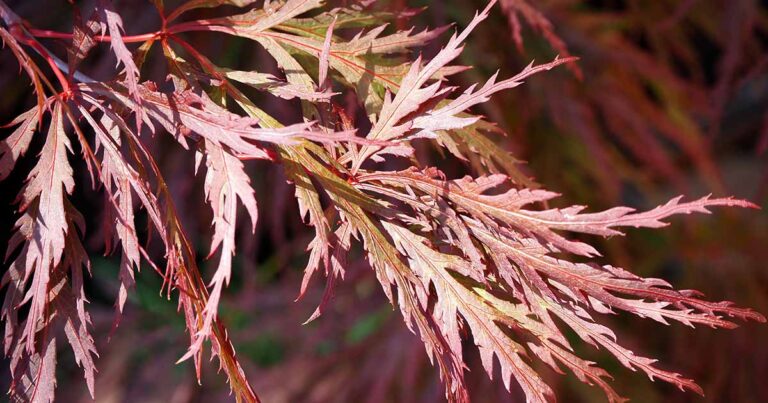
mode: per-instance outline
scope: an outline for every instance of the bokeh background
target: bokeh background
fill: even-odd
[[[501,0],[490,17],[471,36],[460,62],[473,68],[451,80],[462,87],[485,80],[498,69],[503,77],[514,74],[532,60],[548,61],[558,54],[580,56],[579,63],[532,77],[522,86],[499,95],[478,110],[509,133],[494,140],[526,163],[525,170],[546,188],[562,193],[562,203],[587,205],[596,209],[619,204],[648,209],[676,195],[736,195],[766,208],[768,199],[768,2],[752,0],[588,0]],[[292,189],[279,168],[265,163],[249,163],[261,214],[255,236],[245,227],[239,235],[234,277],[220,308],[242,362],[259,395],[267,402],[443,401],[443,390],[417,336],[408,332],[399,313],[388,304],[366,262],[357,255],[327,312],[312,324],[302,325],[320,299],[323,284],[316,282],[302,301],[295,302],[312,232],[300,220]],[[92,189],[82,162],[70,157],[80,180],[73,199],[88,220],[86,244],[93,256],[93,274],[86,286],[99,352],[96,394],[98,402],[205,402],[230,400],[223,375],[217,374],[215,361],[205,366],[202,386],[197,385],[191,363],[173,364],[185,351],[189,337],[174,302],[159,294],[161,278],[144,266],[119,328],[110,336],[117,285],[118,260],[102,254],[104,243],[100,236],[102,195]],[[665,230],[631,230],[626,237],[598,240],[605,260],[644,276],[662,277],[682,289],[699,289],[712,299],[730,300],[768,314],[768,214],[764,211],[718,211],[712,216],[677,217]],[[611,372],[617,391],[637,402],[768,402],[768,326],[749,322],[732,331],[666,326],[623,314],[603,319],[626,345],[701,383],[707,397],[681,392],[626,369],[603,352],[581,345],[584,354]],[[203,204],[202,177],[192,178],[193,158],[168,139],[157,135],[151,145],[172,190],[192,241],[204,257],[211,232],[209,209]],[[399,28],[466,24],[485,1],[438,1],[396,0],[378,2],[373,8],[421,11],[398,22]],[[215,34],[194,34],[188,38],[221,66],[278,73],[271,59],[252,43]],[[30,88],[9,50],[0,50],[0,120],[5,123],[33,104]],[[29,0],[5,2],[37,28],[67,32],[72,26],[71,6],[64,0]],[[523,401],[519,391],[506,392],[501,383],[487,380],[471,342],[467,342],[472,397],[478,402]],[[0,245],[6,245],[16,217],[13,201],[36,154],[30,152],[13,176],[0,185]],[[59,360],[57,397],[63,402],[91,401],[71,353],[62,348]],[[160,25],[155,11],[148,0],[116,1],[129,35],[150,32]],[[603,401],[600,390],[540,368],[563,402]],[[96,78],[108,80],[116,62],[104,45],[91,56],[83,71]],[[264,109],[287,123],[299,119],[297,104],[264,97]],[[424,147],[419,158],[454,175],[472,169]],[[163,82],[167,72],[161,55],[153,53],[145,66],[144,77]],[[0,388],[8,385],[7,362],[0,367]],[[45,41],[48,48],[64,56],[64,47],[55,41]],[[422,50],[433,55],[446,36]],[[209,276],[216,262],[202,262],[201,267]],[[212,15],[206,9],[187,18]],[[87,10],[91,1],[75,2]],[[330,1],[330,6],[353,2]]]

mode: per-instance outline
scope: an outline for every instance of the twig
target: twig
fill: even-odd
[[[5,24],[10,28],[14,27],[22,32],[27,36],[26,40],[35,43],[32,47],[39,55],[53,63],[59,70],[65,74],[69,74],[69,69],[68,65],[36,40],[34,35],[24,26],[23,21],[3,0],[0,0],[0,16]],[[73,79],[79,82],[86,83],[94,83],[96,80],[76,70],[72,75]]]

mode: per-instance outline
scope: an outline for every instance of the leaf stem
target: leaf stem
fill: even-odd
[[[65,94],[70,94],[70,85],[69,80],[59,67],[60,61],[51,53],[37,41],[27,35],[28,31],[24,29],[21,25],[13,25],[10,30],[11,34],[20,42],[25,44],[31,47],[46,60],[50,67],[62,86],[63,92]]]
[[[70,39],[72,40],[73,34],[69,33],[65,33],[47,30],[33,29],[29,29],[30,34],[38,38]],[[154,32],[139,35],[125,36],[122,37],[123,42],[128,43],[144,42],[148,40],[152,40],[164,35],[164,32],[159,30]],[[93,39],[100,42],[111,42],[112,38],[108,35],[96,35]]]

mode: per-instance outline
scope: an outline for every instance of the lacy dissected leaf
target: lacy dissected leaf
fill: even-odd
[[[334,19],[328,27],[326,33],[321,51],[319,56],[318,77],[318,83],[321,90],[325,89],[328,85],[328,79],[329,61],[335,25],[336,20]]]
[[[476,123],[462,128],[445,131],[438,131],[435,141],[453,155],[462,160],[471,161],[475,172],[489,174],[501,173],[510,177],[514,182],[530,188],[535,188],[539,186],[520,169],[521,162],[515,158],[506,150],[487,135],[493,133],[504,134],[498,127],[480,118]],[[459,113],[458,117],[466,117]]]
[[[315,228],[315,237],[309,246],[311,253],[306,267],[299,298],[303,295],[312,276],[320,267],[321,262],[327,267],[331,255],[330,248],[332,242],[331,237],[331,228],[320,201],[319,193],[312,182],[310,174],[306,171],[301,162],[301,158],[312,158],[304,148],[282,148],[279,155],[284,164],[286,176],[295,185],[295,193],[299,208],[299,213],[302,219],[307,219],[308,224]]]
[[[328,28],[334,20],[336,29],[359,28],[363,28],[377,26],[383,23],[389,23],[396,22],[398,18],[404,16],[406,12],[399,13],[386,11],[380,11],[367,9],[362,5],[353,4],[346,6],[333,9],[308,18],[294,18],[280,24],[278,28],[283,31],[320,40],[324,40]]]
[[[164,203],[163,220],[157,224],[167,253],[164,286],[168,286],[168,293],[173,287],[179,291],[179,310],[183,311],[190,338],[191,349],[178,362],[193,357],[198,381],[201,375],[202,349],[193,347],[200,341],[198,336],[204,322],[209,298],[208,291],[197,267],[195,254],[181,224],[168,188],[146,149],[142,151],[152,163],[151,167],[158,181],[159,197]],[[213,355],[219,358],[220,367],[227,375],[231,389],[238,401],[260,401],[251,387],[237,358],[233,347],[225,329],[218,318],[213,317],[210,334]]]
[[[172,13],[167,16],[167,21],[172,21],[174,20],[184,13],[194,9],[205,8],[213,8],[225,5],[229,5],[239,7],[245,7],[256,2],[256,0],[189,0],[177,7]]]
[[[95,368],[91,354],[95,352],[95,347],[87,329],[90,319],[82,308],[84,299],[77,298],[77,309],[74,305],[76,300],[68,290],[68,286],[64,282],[65,267],[71,263],[73,272],[73,284],[79,282],[78,288],[82,286],[82,281],[78,280],[79,262],[65,254],[65,264],[52,273],[54,285],[46,296],[50,300],[49,309],[51,317],[37,323],[33,349],[29,350],[23,335],[15,334],[13,329],[18,325],[17,311],[16,307],[21,303],[22,294],[27,279],[23,278],[23,256],[12,263],[3,279],[6,295],[3,307],[3,318],[6,322],[5,353],[10,356],[12,383],[9,393],[12,402],[53,402],[55,386],[56,348],[55,330],[63,319],[66,323],[66,334],[75,354],[77,362],[83,366],[87,383],[92,396]],[[68,238],[68,245],[80,244],[75,238]]]
[[[580,235],[621,236],[621,227],[661,228],[672,214],[707,213],[712,206],[755,207],[744,200],[705,197],[686,203],[679,197],[643,213],[624,206],[590,213],[582,206],[548,208],[556,193],[538,188],[518,167],[518,161],[486,135],[502,131],[472,110],[500,91],[515,88],[532,75],[572,61],[546,16],[524,0],[501,1],[520,47],[520,15],[566,56],[540,65],[530,64],[512,78],[497,80],[497,75],[458,94],[445,78],[466,68],[454,64],[471,32],[489,15],[494,0],[432,58],[410,61],[409,53],[438,37],[446,29],[400,30],[413,10],[390,13],[369,10],[370,1],[325,11],[322,0],[267,1],[229,16],[174,23],[188,11],[221,7],[222,12],[253,5],[253,0],[190,0],[166,15],[162,0],[153,0],[163,22],[159,32],[125,36],[123,21],[106,0],[100,0],[95,17],[84,24],[77,13],[72,35],[30,29],[0,0],[1,36],[32,81],[39,104],[10,122],[13,132],[0,142],[0,179],[6,178],[38,134],[44,146],[19,198],[21,215],[8,245],[9,268],[1,281],[6,294],[0,315],[5,323],[4,349],[11,362],[12,400],[51,402],[55,390],[56,337],[66,336],[93,397],[96,352],[82,276],[91,267],[81,240],[85,220],[66,199],[74,187],[65,117],[74,130],[93,183],[100,182],[105,198],[106,253],[121,248],[116,307],[119,320],[142,259],[163,277],[162,292],[178,294],[178,308],[184,316],[190,347],[180,361],[192,358],[199,382],[204,342],[209,341],[238,401],[258,401],[217,312],[232,275],[239,205],[245,207],[254,231],[258,215],[256,195],[244,163],[258,158],[282,165],[286,179],[294,184],[300,215],[315,231],[298,297],[306,294],[311,280],[321,270],[326,276],[326,291],[308,321],[318,318],[327,308],[337,283],[345,278],[357,242],[389,301],[398,307],[408,328],[420,336],[430,360],[437,364],[450,401],[468,401],[463,346],[471,337],[487,376],[493,376],[494,361],[499,361],[503,385],[510,391],[513,378],[530,402],[552,401],[555,393],[538,371],[544,363],[560,374],[565,367],[584,383],[600,386],[611,403],[624,401],[608,384],[609,373],[575,353],[573,333],[585,343],[608,350],[623,366],[701,394],[694,381],[654,366],[655,361],[629,350],[594,316],[622,311],[664,323],[734,328],[734,319],[765,321],[764,316],[726,301],[708,302],[696,291],[675,289],[666,280],[640,277],[627,270],[597,262],[600,252]],[[211,207],[213,229],[209,257],[221,253],[211,280],[205,282],[198,268],[196,253],[153,152],[164,149],[145,146],[142,123],[155,135],[155,122],[196,158],[195,172],[205,160],[204,202]],[[241,68],[237,71],[213,64],[184,33],[212,31],[249,39],[263,46],[285,76]],[[474,175],[452,180],[437,168],[390,170],[392,165],[374,165],[390,154],[419,166],[410,140],[431,138],[439,148],[470,164]],[[599,99],[611,115],[605,124],[618,131],[626,144],[639,153],[646,143],[635,135],[651,127],[631,113],[631,105],[607,93]],[[122,73],[111,83],[89,79],[76,69],[99,42],[109,42]],[[298,123],[281,123],[240,91],[242,84],[302,105]],[[169,71],[167,86],[142,81],[139,69],[157,41]],[[164,267],[159,267],[138,240],[136,207],[146,210],[149,235],[157,234]],[[36,41],[34,35],[69,39],[67,66]],[[63,91],[56,90],[25,51],[31,47],[48,63]],[[666,152],[649,151],[644,157],[665,172],[677,171]],[[360,103],[372,124],[364,137],[357,136],[354,121]],[[664,135],[695,155],[703,146],[664,129]],[[46,112],[52,117],[47,131],[37,131]],[[57,96],[45,101],[43,84]],[[144,41],[134,53],[125,43]],[[135,114],[135,128],[125,124],[130,114]],[[19,308],[29,306],[28,315],[19,315]]]
[[[56,384],[56,339],[52,333],[48,333],[41,339],[39,348],[31,352],[18,345],[13,355],[16,358],[11,361],[11,374],[15,380],[10,391],[11,399],[14,403],[30,402],[35,403],[53,403]]]
[[[415,271],[427,290],[430,284],[434,285],[437,298],[434,310],[436,320],[455,354],[460,357],[462,349],[458,315],[460,314],[472,331],[473,338],[480,351],[480,355],[485,369],[491,377],[493,373],[493,357],[496,356],[501,365],[503,381],[508,390],[512,378],[522,387],[528,401],[544,401],[555,396],[552,390],[520,356],[525,354],[524,348],[501,331],[493,322],[493,317],[488,312],[489,308],[480,300],[451,276],[450,270],[461,270],[467,263],[457,256],[441,253],[431,248],[426,244],[427,240],[405,229],[386,223],[385,227],[403,254],[409,257],[409,267]]]
[[[30,173],[28,182],[19,197],[21,210],[25,212],[16,227],[18,232],[14,236],[23,237],[27,243],[25,253],[27,273],[25,277],[32,276],[32,283],[24,298],[24,302],[31,301],[30,310],[24,332],[27,340],[27,349],[33,351],[34,335],[39,322],[44,320],[51,271],[60,263],[69,227],[66,217],[65,206],[65,194],[71,193],[75,185],[71,168],[67,159],[67,153],[71,146],[64,127],[61,105],[57,104],[53,108],[50,127],[37,164]]]
[[[264,7],[266,12],[259,18],[252,23],[244,26],[247,31],[255,32],[267,30],[306,12],[317,8],[323,5],[324,0],[288,0],[283,3],[277,2],[267,2]],[[243,26],[240,22],[239,25]]]
[[[513,77],[496,83],[497,72],[481,88],[476,90],[474,85],[465,90],[459,97],[414,119],[411,127],[417,131],[416,136],[435,137],[437,131],[461,129],[476,123],[480,117],[465,117],[460,115],[472,106],[482,103],[487,102],[494,93],[521,85],[524,79],[539,72],[546,71],[574,59],[561,59],[557,58],[552,62],[536,66],[531,63],[521,72]]]
[[[209,256],[214,254],[220,246],[222,250],[219,263],[210,285],[212,289],[205,307],[205,316],[201,327],[196,336],[196,341],[188,354],[193,354],[202,347],[202,342],[210,336],[213,324],[217,316],[217,310],[223,287],[228,285],[231,277],[232,258],[235,253],[235,234],[237,219],[237,199],[245,206],[251,220],[252,230],[255,230],[258,215],[256,200],[248,177],[240,160],[212,141],[206,141],[204,148],[207,171],[205,179],[205,189],[206,197],[213,211],[214,216],[213,220],[214,232]]]
[[[328,60],[329,66],[340,74],[346,84],[355,89],[370,114],[378,113],[383,104],[382,92],[386,89],[396,91],[408,70],[408,63],[396,63],[394,59],[383,59],[377,55],[384,54],[399,54],[411,47],[422,45],[439,34],[443,30],[427,31],[412,36],[408,33],[391,35],[380,38],[377,37],[385,27],[381,25],[380,29],[376,29],[363,36],[357,36],[348,42],[342,41],[332,41],[328,54]],[[323,41],[300,37],[284,33],[272,33],[269,38],[286,47],[290,51],[319,57],[323,47]]]
[[[516,77],[496,83],[494,75],[478,92],[471,87],[455,100],[449,102],[445,105],[411,120],[403,122],[404,118],[418,111],[425,104],[445,96],[452,88],[442,87],[440,80],[426,85],[439,71],[459,56],[463,48],[462,44],[475,27],[486,18],[493,2],[476,16],[460,34],[454,34],[442,50],[423,66],[420,57],[412,64],[409,71],[403,79],[397,92],[393,97],[388,94],[380,113],[366,137],[375,140],[393,140],[405,137],[411,130],[415,130],[412,137],[436,137],[436,131],[463,128],[478,122],[478,117],[462,117],[456,116],[473,105],[487,101],[494,92],[519,85],[522,79],[539,71],[547,70],[563,62],[557,59],[551,63],[536,67],[530,65]],[[353,172],[357,171],[365,160],[379,152],[375,147],[364,146],[359,153],[349,154]]]
[[[111,195],[112,202],[118,221],[123,224],[124,234],[118,225],[118,236],[123,244],[123,256],[134,253],[132,218],[122,210],[120,201],[124,196],[121,192],[127,182],[145,208],[167,251],[164,287],[179,289],[179,308],[183,311],[190,337],[192,347],[203,339],[197,336],[203,329],[202,324],[208,319],[207,334],[212,342],[213,354],[219,357],[221,368],[227,373],[232,389],[238,400],[253,401],[258,400],[245,377],[244,371],[235,357],[234,350],[220,321],[214,317],[206,319],[209,296],[195,264],[195,257],[178,218],[167,187],[152,157],[138,137],[119,115],[89,95],[83,95],[84,100],[103,113],[101,122],[95,120],[87,110],[81,108],[81,113],[95,130],[107,164],[107,171],[104,178],[105,183],[115,183],[117,192]],[[116,128],[123,134],[134,154],[133,160],[139,165],[136,169],[122,157],[118,145]],[[121,294],[118,300],[118,310],[122,309],[123,297],[122,291],[132,285],[132,276],[131,265],[124,266],[121,275]],[[183,359],[193,355],[198,377],[201,369],[202,349],[197,348]],[[158,183],[157,190],[150,190],[147,173],[153,173]],[[148,162],[148,168],[138,161],[140,156]]]
[[[722,315],[748,320],[765,321],[763,316],[751,310],[732,306],[731,302],[711,302],[700,299],[695,292],[674,290],[665,280],[642,278],[620,268],[572,262],[552,255],[563,251],[587,256],[599,254],[591,246],[568,240],[558,232],[565,231],[609,236],[622,234],[613,228],[625,226],[657,228],[668,224],[662,220],[672,215],[696,212],[708,213],[707,207],[718,206],[755,207],[751,203],[733,199],[711,199],[707,197],[683,204],[677,197],[666,204],[645,212],[622,207],[595,213],[580,213],[581,208],[533,210],[531,205],[549,200],[557,195],[549,191],[511,188],[500,193],[494,189],[510,183],[504,175],[446,181],[439,172],[422,173],[413,170],[394,173],[367,173],[358,177],[361,189],[379,194],[408,206],[420,217],[421,231],[434,234],[431,240],[391,224],[384,224],[401,249],[412,261],[411,267],[421,279],[435,285],[435,309],[442,314],[440,321],[449,340],[457,340],[453,316],[460,314],[470,327],[488,372],[492,373],[492,355],[497,354],[507,377],[513,373],[531,401],[545,401],[548,394],[535,373],[529,371],[519,362],[498,355],[500,351],[525,351],[518,343],[510,345],[506,335],[488,323],[499,322],[518,332],[522,328],[539,338],[529,349],[545,362],[557,368],[553,357],[573,370],[580,378],[597,383],[605,390],[603,371],[551,344],[548,339],[568,346],[565,338],[549,316],[553,313],[590,344],[603,346],[628,368],[639,368],[651,376],[700,393],[701,389],[692,381],[674,373],[652,367],[654,360],[636,355],[616,342],[616,338],[610,330],[595,323],[586,308],[601,313],[613,313],[612,309],[618,309],[665,323],[671,319],[688,325],[703,324],[713,327],[731,328],[736,325]],[[515,310],[526,309],[527,314],[512,316],[477,308],[488,302],[508,310],[509,306],[479,286],[481,301],[465,289],[471,282],[457,280],[456,274],[508,289],[516,299],[524,301]],[[471,253],[477,245],[483,245],[485,268],[475,271],[477,259]],[[533,314],[542,322],[532,324],[523,318]],[[608,389],[606,394],[615,401],[614,393]],[[460,223],[451,220],[459,216]]]
[[[204,21],[206,29],[228,33],[257,41],[269,51],[289,77],[289,82],[296,82],[289,75],[301,75],[303,81],[313,81],[290,52],[298,52],[320,58],[328,29],[334,18],[340,17],[339,28],[363,25],[355,16],[360,11],[343,9],[336,9],[309,19],[293,20],[286,17],[299,15],[320,6],[322,2],[302,1],[289,1],[276,6],[278,11],[253,10],[244,14]],[[382,25],[367,32],[361,32],[352,39],[347,41],[335,36],[331,38],[328,59],[329,66],[340,73],[346,84],[355,88],[370,113],[377,113],[381,107],[383,99],[381,95],[384,87],[393,90],[398,89],[398,84],[408,70],[407,63],[391,58],[411,48],[422,45],[439,35],[444,29],[430,31],[426,30],[415,34],[407,31],[381,36],[386,26]],[[373,82],[380,86],[378,90],[372,87]],[[390,56],[389,60],[380,57],[381,54]],[[323,30],[321,35],[312,34]]]
[[[99,0],[99,9],[103,15],[103,21],[108,31],[111,38],[110,45],[119,63],[123,65],[124,81],[129,93],[133,99],[135,103],[133,110],[136,115],[137,127],[143,119],[143,110],[141,106],[141,97],[139,93],[139,86],[140,72],[134,61],[132,52],[126,46],[122,38],[124,30],[122,19],[112,8],[110,0]],[[104,27],[102,27],[102,36],[104,33]]]
[[[80,64],[87,56],[91,50],[95,47],[97,43],[95,39],[96,34],[101,31],[102,26],[98,18],[98,11],[95,11],[87,21],[83,22],[79,11],[76,7],[74,10],[75,16],[73,27],[72,44],[67,48],[68,54],[68,64],[70,76],[73,76]]]
[[[101,180],[109,196],[114,217],[115,232],[122,249],[119,274],[120,286],[116,303],[117,311],[115,326],[117,325],[127,299],[128,291],[135,285],[134,270],[140,268],[140,248],[134,220],[134,211],[133,192],[137,193],[142,203],[155,223],[159,222],[160,213],[155,198],[148,185],[120,151],[122,133],[132,133],[118,116],[110,112],[96,100],[85,98],[104,113],[99,121],[84,106],[79,109],[80,113],[96,134],[96,152],[103,148],[101,160]],[[107,251],[111,250],[111,239],[107,239]]]
[[[305,271],[305,276],[299,298],[303,295],[309,280],[314,272],[318,269],[321,261],[327,266],[329,265],[331,239],[330,226],[324,213],[319,194],[313,183],[305,167],[296,159],[300,156],[307,158],[312,158],[304,148],[304,144],[300,143],[295,145],[286,145],[278,146],[278,154],[283,165],[288,179],[295,184],[295,190],[298,203],[300,216],[308,219],[307,223],[315,228],[316,234],[311,246],[312,252]],[[229,83],[229,79],[252,83],[253,77],[259,74],[254,72],[237,72],[217,67],[202,55],[194,53],[195,57],[206,71],[222,81],[222,89],[229,95],[252,117],[256,119],[259,126],[266,129],[282,129],[283,125],[255,105],[241,92]],[[287,84],[304,95],[314,93],[314,85],[311,79],[307,81],[300,75],[289,75]],[[331,276],[329,281],[336,277]]]
[[[268,143],[289,145],[298,144],[301,139],[308,139],[326,142],[348,141],[365,144],[371,142],[347,132],[330,133],[314,129],[314,123],[300,123],[278,128],[257,128],[258,119],[238,115],[228,111],[215,103],[204,94],[198,94],[192,91],[185,91],[170,93],[163,93],[155,91],[143,84],[140,88],[142,104],[146,114],[173,135],[184,147],[188,148],[187,138],[191,137],[195,141],[203,138],[227,147],[240,158],[253,159],[271,159],[270,155],[261,143]],[[109,97],[122,105],[131,106],[135,105],[130,98],[107,87],[83,84],[82,88],[96,95]]]
[[[317,161],[302,159],[302,163],[310,168],[329,196],[338,210],[344,223],[349,226],[349,230],[359,238],[367,252],[368,260],[373,267],[386,295],[393,304],[395,300],[392,288],[398,289],[397,303],[409,328],[415,323],[430,359],[436,359],[441,372],[441,377],[446,383],[446,394],[458,400],[466,400],[466,394],[461,357],[451,346],[449,341],[439,328],[439,318],[433,316],[427,309],[427,290],[410,269],[405,264],[401,255],[384,235],[381,225],[386,225],[385,221],[378,223],[368,215],[375,212],[387,216],[387,209],[338,177],[331,171],[321,165]]]
[[[92,397],[94,392],[95,365],[93,359],[96,349],[88,328],[91,319],[85,310],[82,267],[90,267],[87,255],[81,244],[75,226],[85,229],[83,218],[69,203],[66,198],[75,186],[67,155],[71,147],[64,126],[64,107],[56,102],[52,107],[50,126],[37,164],[32,170],[26,185],[18,198],[22,214],[8,245],[7,258],[21,246],[20,251],[3,277],[2,285],[6,290],[2,313],[6,326],[4,345],[6,354],[10,354],[13,380],[12,400],[52,402],[55,385],[56,348],[54,335],[58,327],[63,327],[78,364],[83,367],[87,384]],[[29,302],[29,311],[23,323],[18,323],[17,309]],[[29,142],[17,136],[20,130],[31,136],[35,130],[26,128],[24,122],[12,137],[14,141]],[[36,119],[34,109],[22,115],[25,119]]]
[[[245,13],[219,18],[204,20],[206,25],[211,26],[217,26],[225,32],[233,33],[241,31],[245,33],[252,34],[267,30],[276,26],[308,11],[318,8],[323,4],[323,0],[289,0],[283,1],[265,2],[263,9],[253,9]]]
[[[530,333],[539,340],[541,344],[530,342],[526,344],[530,351],[557,372],[562,373],[559,363],[569,368],[583,382],[591,385],[596,384],[604,391],[609,402],[623,402],[627,400],[618,395],[606,381],[612,377],[604,370],[595,366],[594,362],[583,360],[573,353],[572,348],[543,308],[547,306],[542,302],[540,306],[521,304],[515,304],[501,299],[481,287],[474,287],[473,291],[495,310],[489,313],[497,322],[513,330],[523,330]]]
[[[10,122],[7,126],[18,126],[11,134],[0,142],[0,180],[4,179],[10,174],[14,167],[17,160],[26,153],[38,124],[40,117],[39,118],[40,109],[35,107],[20,115]]]
[[[62,265],[57,272],[59,279],[54,279],[54,285],[51,289],[51,304],[62,322],[65,334],[75,356],[76,363],[83,368],[86,383],[92,398],[95,396],[95,384],[96,366],[94,360],[94,355],[98,355],[94,341],[89,331],[91,324],[91,318],[84,306],[87,301],[83,287],[83,266],[90,271],[90,262],[86,252],[77,236],[68,236],[65,257]],[[83,217],[77,217],[81,231],[84,232]],[[66,272],[71,273],[71,284],[67,280]]]
[[[327,92],[320,92],[314,91],[308,93],[301,88],[279,79],[270,74],[246,71],[237,71],[221,69],[222,73],[228,78],[235,81],[246,84],[254,88],[267,91],[274,95],[284,99],[292,99],[297,98],[308,101],[316,102],[328,100],[332,94]]]

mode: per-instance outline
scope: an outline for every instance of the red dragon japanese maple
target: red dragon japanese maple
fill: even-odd
[[[17,198],[19,217],[7,249],[8,268],[3,277],[4,352],[10,359],[13,400],[43,402],[54,400],[57,337],[65,337],[82,369],[91,395],[95,397],[96,351],[83,283],[91,263],[81,240],[86,234],[83,216],[69,200],[74,190],[104,193],[109,217],[109,252],[120,253],[119,288],[115,303],[118,321],[141,265],[149,266],[162,277],[166,294],[176,296],[190,336],[189,350],[180,360],[193,359],[199,378],[205,343],[209,341],[237,401],[258,401],[218,313],[218,304],[231,279],[237,225],[247,219],[252,229],[258,225],[258,200],[244,167],[253,159],[278,163],[294,186],[300,214],[315,231],[300,294],[319,271],[329,279],[325,296],[310,320],[317,319],[331,300],[334,285],[344,279],[348,253],[359,244],[390,302],[400,309],[406,326],[421,337],[428,355],[439,369],[449,401],[468,401],[462,342],[471,338],[490,377],[496,357],[506,387],[517,381],[529,402],[551,401],[555,394],[531,364],[538,360],[558,371],[565,366],[582,382],[599,385],[611,403],[625,400],[608,384],[609,373],[577,355],[564,328],[588,344],[606,349],[624,366],[697,393],[703,392],[694,381],[654,366],[654,359],[641,356],[621,345],[612,331],[595,320],[596,315],[622,311],[663,323],[735,328],[733,319],[766,321],[759,313],[724,302],[709,302],[692,290],[677,290],[662,279],[640,277],[622,268],[597,263],[600,252],[575,234],[615,236],[625,227],[661,228],[673,214],[707,213],[714,206],[757,207],[747,201],[707,196],[688,202],[679,197],[646,212],[620,207],[588,213],[583,206],[550,209],[548,202],[559,195],[543,189],[519,170],[514,157],[494,145],[487,135],[500,129],[471,110],[500,91],[513,89],[534,75],[577,60],[571,56],[528,66],[517,75],[500,80],[495,74],[485,82],[460,90],[448,84],[450,76],[465,69],[454,63],[474,30],[493,10],[494,1],[453,34],[433,57],[408,58],[412,50],[438,39],[446,29],[392,31],[386,24],[402,15],[368,10],[369,2],[327,10],[321,0],[256,1],[252,0],[192,0],[168,11],[161,0],[152,1],[163,25],[156,32],[126,36],[122,19],[108,0],[99,1],[86,21],[78,17],[71,34],[33,28],[0,0],[1,39],[31,81],[37,104],[8,123],[14,132],[0,142],[0,180],[8,176],[35,138],[43,138],[38,158]],[[218,255],[215,275],[205,280],[163,175],[146,143],[167,134],[196,158],[190,173],[204,170],[204,199],[213,211],[209,258]],[[250,40],[265,49],[285,75],[221,68],[189,42],[192,32],[217,32]],[[462,160],[480,158],[481,170],[463,178],[448,178],[438,167],[422,165],[414,156],[413,143],[427,142]],[[303,112],[301,121],[280,122],[246,96],[245,87],[297,102]],[[111,81],[98,81],[79,71],[79,66],[101,43],[109,46],[120,67]],[[144,81],[141,68],[149,52],[160,51],[167,62],[168,83]],[[357,97],[371,123],[360,130],[335,102],[346,93]],[[246,8],[229,16],[183,21],[190,10],[223,6]],[[165,253],[152,255],[136,222],[137,209],[146,211],[151,231]],[[70,163],[77,148],[97,189],[76,181]],[[43,44],[52,38],[67,42],[66,63]],[[383,161],[399,160],[410,167],[393,171]]]

